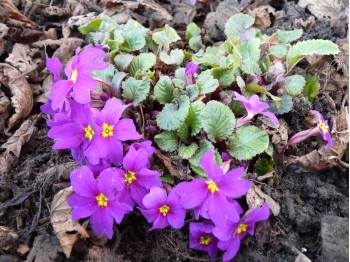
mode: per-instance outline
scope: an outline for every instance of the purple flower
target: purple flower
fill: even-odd
[[[63,65],[57,57],[53,58],[47,58],[46,62],[46,66],[50,72],[54,75],[54,82],[61,80],[60,74],[63,67]]]
[[[97,82],[89,75],[92,71],[97,70],[102,70],[108,67],[108,63],[104,62],[105,52],[98,48],[94,48],[89,46],[83,51],[79,53],[77,51],[75,56],[71,62],[65,67],[65,74],[69,80],[60,80],[54,83],[51,90],[50,94],[50,98],[53,110],[60,109],[62,108],[65,99],[70,93],[72,90],[72,95],[75,101],[81,104],[85,104],[91,102],[90,91],[97,88]],[[48,64],[51,66],[52,61]]]
[[[184,221],[186,213],[186,210],[179,205],[179,198],[174,192],[170,192],[168,196],[163,188],[157,187],[152,187],[147,195],[144,196],[143,201],[144,208],[139,208],[141,212],[145,217],[149,223],[153,223],[153,226],[149,229],[151,230],[164,228],[170,225],[172,227],[176,229],[180,228],[184,225]]]
[[[132,210],[132,208],[126,204],[119,202],[115,193],[114,190],[121,187],[120,182],[113,169],[106,169],[99,175],[98,180],[95,179],[91,171],[88,167],[84,166],[77,169],[72,172],[70,177],[72,186],[75,192],[68,199],[68,205],[72,207],[72,218],[75,220],[90,217],[90,223],[93,231],[101,238],[105,233],[110,240],[113,235],[113,220],[120,224],[125,214]]]
[[[92,110],[96,123],[101,130],[96,138],[96,143],[99,147],[99,157],[102,158],[108,157],[111,162],[112,163],[117,166],[121,164],[122,159],[123,155],[123,147],[121,142],[123,141],[140,139],[142,136],[137,131],[132,119],[120,119],[123,112],[129,105],[122,105],[121,101],[115,98],[110,98],[106,103],[102,111],[97,111],[99,110],[93,108]],[[92,164],[97,164],[97,161],[91,161]]]
[[[133,207],[136,202],[139,206],[143,207],[142,200],[145,195],[149,193],[149,189],[154,186],[159,187],[163,184],[161,182],[159,179],[160,174],[158,171],[150,170],[148,168],[148,164],[149,162],[147,152],[144,148],[140,148],[136,151],[134,147],[130,147],[128,152],[124,157],[123,161],[123,165],[124,171],[119,170],[117,175],[123,179],[123,190],[119,194],[121,200],[126,203]]]
[[[208,180],[198,179],[194,179],[190,182],[183,182],[177,185],[174,189],[175,193],[181,196],[180,203],[185,209],[195,209],[196,218],[198,219],[199,215],[212,220],[215,225],[224,225],[227,219],[229,218],[236,222],[239,220],[239,215],[235,204],[228,200],[227,198],[231,199],[239,197],[247,193],[247,192],[250,187],[250,181],[240,178],[243,172],[243,167],[237,168],[225,174],[214,161],[214,151],[208,151],[201,157],[200,164],[208,176]]]
[[[207,252],[212,259],[216,257],[218,248],[217,250],[218,239],[213,235],[212,231],[215,225],[208,221],[208,222],[199,223],[195,223],[191,222],[189,226],[190,232],[189,248]]]
[[[264,102],[261,102],[259,98],[256,94],[252,96],[248,100],[243,96],[239,94],[236,92],[234,92],[235,96],[235,100],[242,102],[247,112],[247,115],[237,120],[236,124],[236,128],[237,128],[249,122],[255,115],[260,114],[270,119],[273,124],[278,125],[279,123],[278,119],[277,118],[273,113],[269,112],[265,112],[265,110],[269,108],[268,104]]]
[[[140,149],[138,148],[142,148],[146,151],[148,159],[150,159],[154,153],[156,149],[152,146],[152,141],[148,140],[138,143],[132,143],[128,149],[128,150],[132,147],[136,150]],[[146,166],[148,168],[152,167],[151,166],[150,160]]]
[[[81,157],[83,153],[90,162],[97,164],[99,160],[98,156],[100,151],[100,146],[96,141],[96,137],[102,130],[102,128],[98,127],[93,120],[90,108],[88,104],[84,105],[72,101],[71,108],[71,115],[69,116],[62,113],[56,114],[54,120],[48,120],[47,123],[51,128],[47,136],[55,140],[56,142],[53,147],[55,149],[72,149],[73,157],[80,163]]]
[[[332,145],[332,137],[331,137],[329,128],[328,124],[328,120],[325,120],[321,113],[315,110],[311,110],[310,112],[318,117],[318,121],[317,125],[322,136],[325,141],[327,141],[327,149],[330,149]]]
[[[187,84],[187,85],[191,85],[195,83],[194,76],[194,75],[197,71],[199,67],[199,65],[192,62],[189,62],[186,67],[185,72],[185,76]]]
[[[260,221],[267,220],[269,216],[269,207],[267,203],[264,203],[260,208],[256,208],[251,211],[248,215],[243,217],[240,222],[234,222],[229,220],[223,227],[216,226],[213,230],[213,234],[219,239],[218,248],[226,251],[223,256],[223,261],[227,261],[233,258],[237,253],[240,247],[240,242],[247,234],[254,235],[255,224]]]

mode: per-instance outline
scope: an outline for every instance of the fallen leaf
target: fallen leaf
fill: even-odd
[[[73,188],[69,187],[58,192],[55,196],[51,204],[51,211],[50,215],[52,224],[56,235],[58,238],[65,254],[69,259],[74,244],[78,238],[87,238],[89,237],[84,227],[81,226],[78,221],[74,221],[71,217],[71,213],[72,209],[67,203],[67,199],[73,192]]]
[[[249,207],[249,210],[259,207],[265,202],[267,202],[271,211],[275,217],[276,216],[280,213],[280,205],[269,196],[262,192],[260,188],[252,183],[252,185],[248,191],[246,198],[247,198],[247,202]]]
[[[260,6],[250,10],[248,10],[248,15],[249,15],[256,19],[255,20],[254,26],[260,29],[260,30],[264,30],[269,27],[271,26],[271,22],[270,15],[274,16],[275,14],[275,9],[269,5],[264,5],[266,6]]]
[[[3,91],[0,90],[0,133],[4,133],[3,132],[5,129],[5,124],[7,119],[9,115],[9,110],[10,102],[9,98],[5,95]]]
[[[338,15],[341,11],[346,1],[325,0],[321,1],[317,0],[299,0],[298,5],[309,10],[311,13],[319,19],[331,19],[337,17]]]
[[[17,43],[13,46],[13,48],[11,53],[5,61],[14,67],[18,69],[21,73],[26,75],[36,70],[36,64],[34,63],[30,54],[33,51],[26,45],[25,45]]]
[[[271,141],[275,146],[276,151],[280,151],[288,141],[288,129],[289,131],[288,125],[284,119],[280,118],[279,121],[280,124],[278,128],[271,128],[264,124],[262,126],[263,129],[266,130],[269,135],[272,135]]]
[[[33,95],[30,87],[24,75],[23,75],[15,68],[7,64],[0,63],[0,82],[10,89],[13,96],[11,98],[11,103],[15,110],[15,114],[11,116],[6,130],[7,132],[23,119],[27,117],[31,111],[33,106]]]
[[[314,27],[316,23],[316,20],[314,16],[309,16],[305,21],[301,18],[297,19],[293,21],[293,28],[303,29],[304,32],[310,32]]]
[[[7,34],[9,29],[5,24],[1,23],[0,24],[0,54],[1,56],[4,51],[5,44],[5,40],[3,39]]]
[[[95,12],[91,12],[83,15],[79,15],[71,16],[68,21],[67,23],[70,28],[72,28],[75,26],[79,27],[80,26],[87,24],[93,20],[99,17],[98,15],[97,17]]]
[[[181,177],[179,170],[174,167],[171,163],[171,161],[168,156],[163,155],[158,149],[157,151],[156,149],[155,154],[162,162],[168,170],[171,175],[178,178],[182,178]]]
[[[137,0],[138,3],[147,7],[155,11],[160,14],[163,18],[169,21],[171,21],[173,18],[173,16],[164,8],[160,5],[158,4],[153,0]]]
[[[35,126],[36,120],[29,119],[22,123],[22,124],[18,130],[0,147],[7,150],[0,155],[0,175],[5,173],[9,171],[11,167],[16,161],[20,155],[23,145],[27,143],[30,139],[37,129]]]
[[[17,248],[17,252],[22,255],[26,254],[29,250],[29,249],[28,245],[24,244],[22,244]]]
[[[30,252],[27,257],[26,262],[33,262],[52,261],[56,261],[59,252],[62,252],[62,249],[56,236],[52,236],[47,234],[43,235],[40,235],[35,237],[33,246]]]
[[[36,24],[25,16],[25,15],[22,14],[12,2],[11,0],[2,0],[0,3],[0,9],[2,9],[4,10],[0,10],[5,13],[5,18],[7,18],[7,22],[11,23],[12,24],[27,27],[31,27],[36,26]]]
[[[328,151],[326,145],[322,146],[319,150],[315,150],[303,156],[297,157],[290,157],[284,162],[286,166],[293,164],[298,164],[302,166],[305,170],[312,172],[320,172],[329,169],[338,165],[345,154],[347,150],[349,141],[348,122],[349,116],[346,108],[344,108],[339,115],[335,117],[334,126],[335,124],[335,130],[331,132],[333,142],[332,146]]]
[[[15,245],[19,237],[15,231],[10,228],[4,226],[0,226],[0,247],[5,250],[9,250],[11,247]]]
[[[349,53],[349,46],[348,39],[344,38],[345,39],[339,39],[339,37],[336,41],[336,43],[339,47],[340,51],[338,54],[334,55],[334,59],[337,64],[337,69],[338,71],[341,69],[345,77],[348,78],[349,76],[349,59],[348,61]]]

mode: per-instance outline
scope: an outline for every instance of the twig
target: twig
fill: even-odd
[[[140,110],[141,114],[142,124],[141,131],[144,138],[145,124],[145,120],[143,110],[141,105],[139,105]]]

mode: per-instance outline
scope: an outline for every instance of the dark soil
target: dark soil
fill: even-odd
[[[68,151],[55,151],[51,149],[53,142],[47,138],[47,129],[44,118],[37,123],[38,131],[23,148],[18,162],[7,176],[0,176],[0,226],[13,229],[14,235],[0,231],[0,261],[69,261],[101,261],[125,261],[211,261],[205,253],[195,251],[188,248],[188,223],[180,230],[167,229],[148,232],[149,225],[137,210],[125,218],[122,224],[115,227],[115,234],[113,239],[109,241],[92,237],[85,241],[80,240],[75,244],[71,257],[66,259],[50,224],[50,205],[55,194],[69,185],[69,173],[76,166]],[[255,237],[248,237],[243,241],[240,251],[233,261],[294,261],[301,250],[311,261],[326,261],[322,247],[327,246],[323,241],[333,241],[322,237],[321,224],[327,216],[337,217],[348,224],[349,210],[349,179],[348,170],[337,167],[319,174],[306,172],[299,166],[291,165],[286,170],[281,161],[278,167],[278,174],[274,185],[264,184],[262,190],[280,204],[281,210],[279,215],[257,225]],[[306,19],[311,15],[294,3],[298,1],[271,1],[276,9],[286,11],[283,19],[266,30],[268,34],[278,29],[290,29],[295,19]],[[305,34],[304,39],[317,38],[335,40],[346,36],[347,29],[330,27],[329,22],[318,20],[313,29]],[[194,17],[194,21],[203,25],[208,11],[218,6],[218,0],[206,5],[204,0]],[[303,127],[302,117],[307,113],[297,109],[294,113],[285,116],[286,121],[296,118],[296,123],[289,123],[293,128],[292,133]],[[40,25],[60,23],[62,18],[53,21],[39,16],[33,16]],[[310,151],[307,143],[304,148],[293,148],[286,151],[286,156]],[[158,27],[164,22],[153,17],[149,20],[144,19],[144,24]],[[177,10],[179,1],[162,1],[168,10]],[[174,21],[175,28],[185,28],[184,22]],[[145,16],[152,15],[140,8],[139,13]],[[335,261],[346,261],[341,253]],[[193,221],[192,214],[187,215],[186,222]],[[346,243],[346,248],[337,252],[348,254],[348,248]],[[55,168],[60,165],[65,167],[58,172]],[[21,251],[22,246],[28,246],[29,250]],[[17,39],[9,39],[9,43],[15,43]],[[327,105],[320,111],[327,113]],[[6,59],[3,54],[0,61]],[[298,111],[301,118],[295,116]],[[37,104],[34,112],[39,110]],[[175,2],[173,7],[169,2]],[[181,15],[177,12],[174,17]],[[349,239],[342,239],[347,243]]]

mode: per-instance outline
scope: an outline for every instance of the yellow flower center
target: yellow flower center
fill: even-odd
[[[211,242],[211,237],[209,236],[201,236],[199,240],[199,243],[202,245],[209,245]]]
[[[164,216],[166,216],[170,209],[170,207],[166,205],[164,205],[159,208],[160,213]]]
[[[213,181],[208,181],[206,182],[207,184],[208,190],[212,193],[218,192],[219,190],[219,189],[215,182]]]
[[[320,120],[319,122],[319,126],[322,132],[325,134],[329,132],[329,128],[324,121]]]
[[[101,193],[96,197],[96,200],[97,204],[101,207],[106,207],[108,203],[108,200],[106,196]]]
[[[103,131],[101,133],[102,136],[106,138],[113,136],[114,128],[112,125],[106,123],[102,125]]]
[[[74,83],[75,83],[78,75],[77,69],[75,67],[72,72],[71,79],[70,80]]]
[[[94,132],[90,125],[89,125],[85,127],[84,130],[84,134],[87,139],[91,140],[93,138],[94,134]]]
[[[124,181],[129,184],[132,184],[136,179],[135,173],[131,171],[127,171],[124,176]]]
[[[246,231],[248,227],[246,224],[240,224],[237,229],[236,232],[238,234],[240,234]]]

